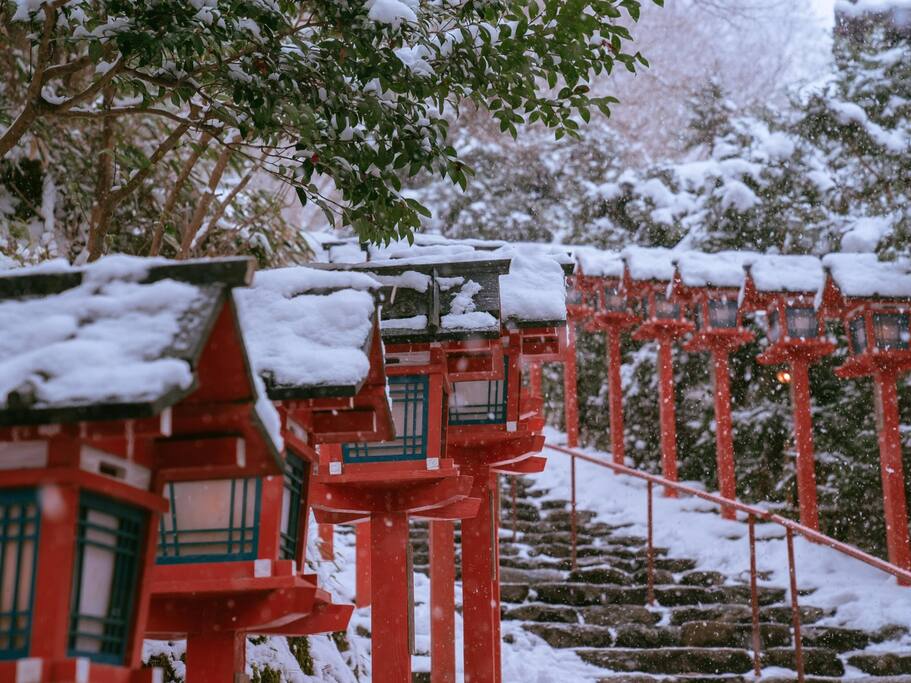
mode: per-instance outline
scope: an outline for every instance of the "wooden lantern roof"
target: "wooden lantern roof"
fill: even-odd
[[[112,255],[86,267],[46,266],[0,274],[0,323],[4,332],[0,344],[0,440],[44,440],[56,432],[75,444],[97,447],[112,456],[129,459],[159,474],[176,470],[244,476],[281,472],[279,415],[257,387],[231,291],[250,282],[255,262],[242,258],[176,262]]]
[[[286,439],[294,440],[297,451],[308,455],[306,443],[334,443],[388,439],[394,432],[385,388],[386,382],[384,355],[379,330],[380,283],[365,273],[298,266],[258,272],[250,288],[235,292],[241,310],[254,368],[264,382],[269,399],[282,402],[286,423]]]
[[[384,299],[380,325],[384,341],[388,343],[422,343],[465,340],[475,338],[498,338],[500,334],[500,276],[509,272],[509,261],[504,259],[492,260],[472,260],[420,263],[391,261],[362,263],[352,267],[369,274],[381,283]]]
[[[250,288],[235,292],[243,317],[244,329],[254,366],[265,383],[270,399],[276,400],[355,396],[371,373],[370,356],[378,310],[380,283],[364,273],[297,266],[258,272]]]
[[[824,256],[822,262],[825,278],[820,307],[826,318],[841,318],[859,303],[878,303],[910,306],[911,302],[911,261],[904,259],[893,261],[881,261],[873,253],[834,253]]]
[[[764,310],[774,300],[813,302],[823,284],[823,273],[821,260],[815,256],[762,254],[743,263],[746,273],[741,294],[741,305],[745,311]]]
[[[197,372],[203,351],[232,288],[249,284],[255,262],[245,258],[174,262],[113,255],[83,268],[45,266],[0,273],[0,328],[4,329],[0,345],[0,425],[19,425],[106,420],[119,420],[152,417],[194,392],[199,382]]]

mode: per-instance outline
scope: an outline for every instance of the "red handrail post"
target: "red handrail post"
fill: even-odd
[[[761,677],[761,634],[758,591],[755,528],[755,518],[751,513],[748,517],[750,557],[750,579],[752,622],[752,633],[754,672],[757,679]]]
[[[660,436],[662,459],[662,471],[665,478],[674,482],[678,481],[677,464],[675,390],[674,383],[672,338],[667,335],[658,339],[659,389]],[[671,498],[677,497],[677,490],[665,486],[664,495]]]
[[[622,465],[625,461],[624,420],[621,369],[622,364],[621,351],[621,330],[615,327],[607,329],[606,336],[608,363],[608,378],[611,445],[613,462]]]
[[[649,605],[654,605],[655,600],[654,587],[654,540],[653,505],[653,485],[652,481],[648,481],[647,488],[647,601]]]
[[[716,451],[718,484],[721,496],[732,500],[736,498],[736,479],[734,461],[733,430],[731,410],[729,367],[729,350],[725,348],[714,348],[712,353],[713,359],[715,393]],[[724,519],[736,519],[735,509],[729,506],[722,506],[721,514]]]
[[[793,530],[787,526],[786,531],[787,552],[788,556],[791,600],[792,618],[794,631],[795,653],[795,663],[799,683],[803,682],[805,678],[801,629],[801,619],[798,596],[793,538]]]
[[[569,322],[566,329],[567,339],[567,344],[564,367],[564,408],[567,443],[569,447],[578,447],[579,425],[579,418],[577,390],[576,332],[574,323]]]
[[[511,477],[511,513],[512,535],[512,542],[516,542],[517,538],[517,492],[518,484],[515,477]]]
[[[796,456],[796,473],[801,524],[814,530],[819,530],[818,508],[815,471],[815,463],[808,365],[808,361],[802,358],[794,358],[791,363],[791,392],[795,434]]]
[[[729,505],[737,511],[764,521],[773,523],[797,533],[810,541],[830,548],[842,554],[897,578],[900,585],[911,585],[911,572],[865,552],[855,547],[845,544],[808,527],[760,508],[737,501],[729,501],[715,494],[708,493],[684,484],[670,481],[662,477],[638,471],[632,468],[564,447],[547,444],[545,447],[572,457],[609,469],[614,472],[645,481],[653,485],[669,487],[681,493],[714,503],[719,507]]]
[[[875,406],[878,425],[882,487],[889,561],[901,568],[911,570],[911,540],[909,540],[909,528],[902,455],[896,376],[894,371],[875,374]],[[901,585],[911,585],[910,583],[899,578]]]
[[[572,570],[577,570],[577,524],[576,501],[576,459],[573,455],[571,458],[571,564]]]

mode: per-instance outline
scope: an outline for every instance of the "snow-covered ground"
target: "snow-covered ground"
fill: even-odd
[[[798,583],[801,590],[813,590],[812,595],[801,599],[814,606],[835,609],[835,613],[818,624],[875,630],[887,625],[901,625],[911,630],[911,589],[899,587],[893,578],[833,550],[795,538]],[[749,550],[746,523],[721,519],[710,504],[698,500],[664,498],[657,490],[654,502],[656,545],[669,548],[670,555],[696,559],[699,569],[720,571],[732,577],[749,578]],[[606,672],[583,662],[570,650],[556,649],[523,629],[518,621],[503,621],[503,680],[542,683],[597,681]],[[595,511],[598,520],[614,525],[630,525],[629,534],[646,535],[646,483],[617,474],[592,463],[577,462],[577,500],[580,508]],[[322,584],[333,590],[337,600],[352,600],[355,580],[354,534],[336,536],[334,561],[319,564]],[[768,573],[767,586],[788,586],[787,554],[783,528],[770,524],[757,524],[759,571]],[[570,498],[570,458],[556,451],[545,451],[549,461],[545,472],[534,476],[535,487],[548,491],[541,500]],[[429,578],[416,573],[414,583],[417,652],[430,652]],[[369,639],[356,633],[370,627],[370,609],[356,610],[348,633],[354,655],[362,671],[369,671]],[[456,644],[458,679],[462,681],[462,618],[456,614]],[[905,635],[902,643],[888,642],[871,646],[871,650],[907,649],[911,644],[911,636]],[[313,654],[317,664],[324,658],[326,671],[334,671],[339,659],[322,650]],[[413,658],[414,671],[429,671],[429,656],[419,654]],[[296,683],[308,683],[315,680],[354,681],[334,673],[335,678],[288,677]],[[550,428],[547,433],[548,443],[565,444],[565,435]],[[586,453],[610,459],[610,455],[593,449],[583,449]],[[461,584],[456,585],[457,604],[461,604]]]
[[[799,588],[813,593],[802,600],[809,605],[836,610],[833,615],[818,624],[874,630],[893,624],[911,629],[911,589],[898,587],[892,577],[836,552],[798,538],[794,540]],[[671,556],[688,557],[697,561],[700,569],[721,571],[731,577],[747,579],[750,566],[746,523],[724,520],[705,502],[692,499],[670,499],[656,494],[654,501],[656,545],[668,548]],[[309,637],[313,674],[304,674],[282,637],[248,644],[248,672],[267,666],[283,674],[283,679],[292,683],[353,683],[370,680],[370,608],[355,610],[342,648],[329,636]],[[597,681],[606,672],[583,662],[570,650],[552,648],[540,638],[523,630],[519,621],[503,621],[503,680],[542,683]],[[598,520],[614,525],[629,525],[629,534],[646,535],[646,483],[617,474],[592,463],[577,462],[577,500],[580,508],[595,511]],[[336,602],[353,602],[355,579],[354,533],[336,533],[334,560],[315,562],[313,568],[320,577],[320,585],[333,593]],[[768,575],[765,585],[788,586],[786,547],[782,529],[774,524],[757,524],[758,569]],[[541,500],[570,498],[570,458],[556,451],[545,451],[549,462],[545,471],[534,477],[535,487],[547,491]],[[414,574],[416,648],[419,653],[430,652],[429,580],[424,574]],[[872,645],[869,650],[893,651],[911,648],[911,634],[899,640]],[[176,661],[184,644],[147,643],[146,653],[168,651]],[[458,679],[462,680],[462,618],[456,613],[456,644]],[[413,657],[414,671],[428,671],[431,663],[426,653]],[[556,430],[547,430],[548,443],[565,444],[565,436]],[[310,533],[309,558],[317,558],[315,524]],[[587,453],[609,459],[609,454],[590,449],[582,449]],[[461,605],[461,584],[456,585],[456,601]],[[182,665],[177,660],[174,668],[181,674]],[[846,678],[860,674],[849,669]]]
[[[797,537],[795,541],[796,570],[799,589],[813,591],[806,603],[819,607],[836,609],[835,614],[818,624],[874,630],[893,623],[911,629],[911,589],[899,587],[893,577],[830,549]],[[671,555],[694,558],[701,569],[721,571],[729,576],[749,576],[748,526],[745,522],[725,520],[711,511],[716,507],[702,500],[664,498],[657,489],[654,504],[656,546],[668,547]],[[577,500],[580,508],[595,511],[600,521],[618,525],[631,524],[630,534],[646,534],[646,482],[611,473],[611,470],[580,460],[577,464]],[[773,524],[757,524],[757,561],[759,572],[770,572],[767,585],[788,587],[787,552],[783,528]],[[554,451],[545,451],[549,461],[545,472],[536,477],[537,486],[549,490],[545,498],[568,498],[570,489],[570,457]],[[565,435],[548,429],[547,442],[565,445]],[[608,459],[611,455],[592,449],[579,449],[586,453]],[[693,488],[702,488],[698,483],[686,482]]]

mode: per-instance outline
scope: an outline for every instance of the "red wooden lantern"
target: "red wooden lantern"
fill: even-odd
[[[581,277],[590,289],[598,294],[594,299],[595,309],[585,327],[592,331],[604,331],[606,346],[612,455],[614,462],[622,465],[625,460],[624,424],[621,373],[622,364],[621,345],[623,331],[637,324],[639,319],[632,307],[632,302],[624,285],[624,267],[623,260],[618,252],[601,251],[583,248],[578,248],[574,251]]]
[[[15,585],[4,582],[0,596],[0,670],[1,680],[134,682],[156,680],[156,671],[139,668],[142,640],[150,609],[150,588],[160,516],[169,506],[155,486],[164,471],[184,473],[209,466],[189,445],[196,444],[217,462],[244,443],[248,473],[277,473],[276,452],[260,415],[255,409],[256,391],[247,373],[229,288],[249,282],[253,261],[242,259],[175,264],[112,256],[84,269],[10,274],[0,279],[0,318],[3,322],[5,361],[19,359],[0,373],[0,511],[0,553],[17,563]],[[201,415],[213,418],[202,430]]]
[[[835,371],[841,378],[872,377],[874,384],[888,553],[890,562],[905,569],[911,569],[911,544],[909,533],[897,390],[897,378],[911,369],[911,269],[907,261],[879,262],[874,254],[829,254],[823,260],[826,276],[822,299],[822,311],[826,317],[842,320],[849,343],[850,358]]]
[[[673,481],[677,481],[677,467],[675,401],[673,369],[673,341],[694,330],[694,324],[685,318],[685,306],[671,297],[671,287],[674,274],[673,260],[676,253],[666,249],[631,248],[624,249],[623,258],[625,264],[624,286],[631,300],[635,302],[641,321],[633,336],[636,340],[656,340],[658,347],[659,379],[659,400],[661,431],[662,469],[664,476]],[[674,491],[665,491],[666,496],[674,496]]]
[[[500,651],[499,554],[499,497],[498,474],[528,474],[542,471],[546,460],[538,455],[544,443],[541,396],[525,394],[519,370],[523,361],[541,362],[552,357],[547,344],[526,344],[529,335],[538,338],[556,338],[565,324],[564,267],[545,253],[513,253],[507,274],[500,276],[498,285],[500,310],[504,330],[492,343],[503,352],[502,374],[477,381],[464,381],[457,375],[451,375],[447,452],[474,481],[472,496],[481,501],[476,515],[462,520],[462,555],[465,680],[494,683],[501,680]],[[454,556],[438,553],[437,548],[451,547],[451,524],[435,521],[431,538],[438,540],[431,554],[431,589],[440,607],[451,604],[454,578]],[[432,623],[432,680],[436,683],[455,680],[454,655],[451,649],[452,614],[448,607],[438,614],[432,599],[431,610],[439,624]]]
[[[386,365],[395,431],[393,441],[347,443],[337,450],[321,451],[320,470],[314,485],[314,506],[320,521],[351,521],[370,518],[370,565],[384,567],[382,574],[372,572],[373,668],[376,680],[410,681],[410,650],[411,616],[408,597],[411,578],[409,558],[408,515],[443,521],[475,515],[479,501],[471,496],[472,477],[463,475],[447,453],[449,370],[471,381],[502,372],[502,355],[496,348],[500,337],[499,302],[496,296],[497,277],[509,267],[506,261],[469,261],[454,263],[400,263],[393,261],[358,265],[382,284],[384,301],[381,328],[386,350]]]
[[[787,377],[791,390],[797,458],[796,470],[801,524],[818,530],[818,517],[809,379],[809,366],[834,350],[835,345],[826,338],[823,317],[816,311],[815,300],[823,282],[822,263],[814,256],[757,256],[746,268],[746,276],[741,297],[741,310],[764,313],[769,346],[756,360],[765,365],[787,365]]]
[[[689,351],[707,351],[712,354],[715,401],[716,460],[719,491],[723,497],[736,499],[736,482],[734,462],[733,433],[730,400],[729,355],[737,348],[753,339],[753,333],[743,327],[738,302],[739,293],[744,281],[743,263],[755,256],[747,252],[721,252],[712,254],[686,252],[676,260],[676,270],[673,287],[674,298],[695,311],[696,327],[692,339],[683,347]],[[725,507],[721,514],[728,519],[735,519],[735,510]]]
[[[186,437],[176,444],[158,444],[173,451],[171,466],[162,468],[155,480],[172,506],[160,526],[156,563],[152,575],[152,597],[147,635],[159,638],[187,638],[187,676],[194,681],[225,681],[244,675],[246,634],[299,635],[344,629],[351,614],[351,606],[332,605],[329,595],[317,587],[315,577],[303,573],[311,463],[317,459],[311,442],[324,422],[302,419],[306,425],[295,423],[286,407],[281,416],[263,396],[258,409],[270,413],[276,442],[280,428],[287,446],[281,458],[268,457],[262,448],[251,449],[249,439],[238,440],[234,424],[220,424],[211,407],[199,411],[187,428],[210,436],[206,439]],[[235,292],[241,309],[244,334],[256,375],[261,375],[273,399],[303,402],[343,395],[352,397],[349,406],[336,406],[340,413],[352,407],[363,378],[333,373],[314,361],[313,355],[335,356],[350,371],[369,375],[370,365],[365,351],[370,347],[376,304],[368,277],[359,292],[354,283],[328,281],[328,275],[299,268],[259,273],[254,288]],[[237,400],[230,386],[255,384],[240,343],[229,366],[225,361],[211,369],[216,381],[206,389],[207,400],[223,411]],[[346,322],[343,326],[321,319],[330,308]],[[318,295],[307,296],[318,287]]]

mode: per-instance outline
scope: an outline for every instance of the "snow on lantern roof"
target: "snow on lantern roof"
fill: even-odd
[[[303,266],[258,271],[250,288],[234,290],[254,371],[263,379],[270,398],[274,400],[355,395],[370,371],[369,354],[380,283],[365,273]]]
[[[624,249],[621,254],[624,262],[629,270],[629,274],[633,281],[655,281],[670,282],[674,276],[674,260],[684,252],[663,248],[655,247],[651,248],[632,246]]]
[[[911,298],[911,261],[904,259],[890,262],[878,260],[877,255],[870,253],[831,253],[822,258],[822,264],[843,296],[850,298]]]
[[[823,286],[823,273],[821,260],[815,256],[799,255],[765,255],[758,255],[750,262],[745,264],[756,290],[760,292],[809,293],[816,294]]]
[[[459,251],[453,260],[431,259],[429,254],[414,258],[399,258],[342,266],[368,274],[383,286],[383,300],[381,324],[383,339],[389,342],[423,342],[462,339],[475,336],[494,337],[500,334],[500,294],[499,277],[509,272],[509,260],[491,258],[491,253],[475,252],[479,257],[459,258]]]
[[[618,278],[623,277],[624,263],[621,253],[616,251],[598,249],[593,247],[581,246],[573,246],[571,251],[580,268],[583,275],[595,277]]]
[[[384,339],[409,341],[499,334],[500,320],[521,326],[562,325],[566,319],[565,298],[565,275],[570,274],[575,264],[569,248],[558,244],[515,243],[493,240],[456,240],[437,235],[415,235],[413,245],[401,240],[385,246],[369,246],[365,252],[354,240],[345,242],[325,233],[314,236],[324,248],[322,261],[370,273],[384,287],[385,299],[381,323]],[[357,245],[359,258],[344,261],[336,257],[346,245]],[[478,296],[486,302],[479,311],[475,301]],[[433,304],[434,291],[439,293],[438,305]],[[499,276],[499,283],[482,279]]]
[[[501,314],[503,319],[521,326],[562,324],[566,321],[565,280],[565,272],[559,261],[551,254],[544,251],[518,246],[511,249],[509,273],[500,277]]]
[[[229,289],[249,283],[253,268],[252,259],[238,258],[178,262],[115,255],[77,269],[59,261],[37,267],[7,270],[0,273],[0,416],[0,424],[32,424],[100,419],[125,419],[153,416],[193,391],[196,379],[194,370]]]
[[[754,252],[744,251],[723,251],[715,253],[709,253],[693,251],[686,251],[676,258],[676,267],[684,286],[692,287],[741,288],[745,277],[744,266],[752,263],[760,255]]]

